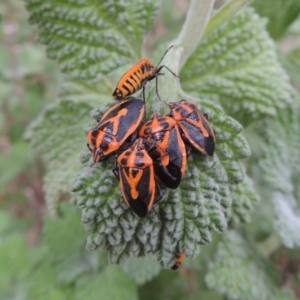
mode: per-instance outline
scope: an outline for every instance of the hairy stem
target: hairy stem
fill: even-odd
[[[176,47],[182,47],[183,49],[181,56],[179,68],[181,68],[189,57],[194,51],[199,43],[203,34],[205,28],[211,16],[214,4],[214,0],[192,0],[187,14],[185,22],[180,33],[176,42],[175,43]]]

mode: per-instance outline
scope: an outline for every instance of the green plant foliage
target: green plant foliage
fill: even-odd
[[[297,0],[275,0],[277,1],[269,0],[263,0],[265,1],[255,0],[252,5],[261,16],[268,18],[267,28],[270,34],[273,38],[277,39],[281,37],[285,34],[286,30],[291,23],[297,18],[300,12],[300,2]]]
[[[232,206],[227,210],[228,217],[230,226],[235,227],[241,223],[246,223],[250,222],[251,218],[250,214],[259,200],[259,195],[255,191],[252,180],[247,176],[246,176],[243,183],[236,185],[232,185],[230,188],[233,200]]]
[[[0,177],[0,187],[5,185],[12,180],[12,179],[31,165],[33,161],[33,156],[30,148],[27,143],[21,141],[12,145],[12,149],[7,153],[1,154],[0,161],[0,168],[2,171]],[[14,162],[13,164],[10,162]]]
[[[91,153],[86,146],[86,133],[97,124],[96,120],[117,102],[111,99],[116,82],[127,68],[138,61],[142,52],[152,51],[154,66],[169,44],[166,38],[155,50],[156,37],[143,47],[145,36],[153,25],[160,4],[159,0],[111,1],[75,0],[25,0],[30,14],[30,21],[38,25],[40,41],[46,45],[48,56],[57,61],[61,70],[68,74],[69,78],[59,77],[63,81],[56,101],[47,106],[29,128],[26,136],[34,150],[42,154],[43,161],[47,163],[44,184],[48,207],[54,215],[60,209],[59,219],[47,218],[43,226],[41,245],[36,248],[34,258],[26,256],[29,249],[17,238],[7,245],[0,243],[0,262],[10,261],[9,279],[0,282],[0,286],[10,286],[15,282],[28,299],[160,299],[173,299],[284,300],[294,300],[293,294],[278,289],[280,273],[271,266],[268,247],[263,248],[277,230],[286,248],[300,247],[299,188],[300,169],[298,161],[300,145],[299,111],[294,91],[288,81],[288,76],[279,63],[275,44],[266,30],[266,19],[261,18],[252,7],[233,14],[233,10],[245,5],[247,0],[232,0],[232,7],[218,13],[218,19],[210,23],[204,37],[181,71],[179,80],[164,68],[158,79],[159,96],[166,102],[184,100],[196,103],[200,111],[207,116],[216,136],[216,148],[213,157],[208,157],[192,149],[189,154],[187,170],[179,188],[175,190],[162,188],[162,196],[145,218],[137,217],[122,198],[118,181],[112,171],[116,164],[116,154],[101,163],[93,164]],[[169,107],[157,98],[155,80],[146,84],[146,120],[154,113],[169,114]],[[191,45],[182,45],[176,41],[161,63],[178,74],[182,55]],[[294,18],[288,0],[279,16],[280,22],[275,34],[281,35]],[[17,275],[15,262],[6,253],[16,256],[13,251],[8,250],[18,245],[28,259],[28,265],[20,263],[22,271]],[[186,253],[187,259],[177,273],[159,269],[172,267],[178,253]],[[252,212],[256,221],[242,227],[243,237],[236,231],[225,231],[250,222]],[[71,191],[70,201],[80,209],[58,203]],[[23,71],[27,77],[40,71],[39,65]],[[32,65],[31,46],[21,56]],[[251,155],[249,140],[256,155],[246,163],[242,161]],[[248,126],[249,139],[242,136],[243,126]],[[162,31],[159,18],[153,34]],[[10,86],[3,89],[5,96],[12,90]],[[44,57],[37,55],[37,61],[41,62]],[[5,78],[5,72],[0,72],[0,79]],[[108,265],[109,261],[123,266]],[[191,28],[197,35],[199,28]],[[261,197],[260,207],[255,206]],[[90,252],[85,249],[105,251]],[[7,228],[0,223],[0,228]]]
[[[278,117],[267,124],[265,133],[269,146],[265,156],[261,161],[260,165],[262,167],[264,179],[271,189],[270,197],[273,202],[276,215],[275,227],[287,247],[291,248],[300,246],[299,232],[300,228],[300,217],[298,213],[300,205],[299,198],[300,200],[299,185],[300,168],[297,161],[300,154],[300,140],[299,135],[300,131],[299,112],[296,106],[294,110],[291,109],[282,111]]]
[[[12,299],[12,297],[24,292],[24,282],[28,275],[31,269],[32,255],[22,236],[15,233],[4,239],[1,239],[0,252],[0,298],[3,299]]]
[[[111,266],[111,267],[104,269],[104,271],[95,276],[91,276],[83,277],[76,283],[74,299],[83,300],[96,299],[100,297],[103,299],[128,300],[133,300],[138,299],[137,294],[137,288],[133,280],[126,275],[122,272],[120,266]]]
[[[277,292],[273,283],[264,271],[264,268],[254,261],[254,256],[255,257],[246,241],[241,238],[237,233],[229,232],[223,236],[222,240],[218,244],[216,255],[209,265],[209,271],[206,276],[206,281],[209,287],[215,289],[220,293],[232,300],[255,300],[259,299],[264,300],[273,299]]]
[[[184,89],[203,98],[219,101],[229,114],[234,115],[243,125],[247,125],[255,119],[265,116],[275,115],[278,108],[284,107],[291,102],[291,97],[293,93],[288,82],[288,77],[278,62],[274,45],[265,28],[265,20],[260,18],[251,8],[243,10],[224,23],[207,37],[203,39],[197,50],[187,62],[180,74]]]
[[[126,274],[131,278],[139,285],[143,284],[158,275],[161,269],[158,263],[149,255],[150,256],[142,257],[143,258],[137,257],[132,257],[127,260],[123,265],[122,268],[125,274]]]
[[[31,125],[27,133],[27,137],[30,141],[32,147],[43,155],[46,160],[50,162],[48,166],[48,172],[44,179],[44,186],[46,197],[49,207],[52,212],[56,211],[59,197],[62,192],[69,192],[71,182],[74,173],[78,170],[80,165],[79,160],[79,151],[84,144],[84,137],[82,133],[82,129],[83,125],[88,119],[89,112],[91,108],[86,102],[77,103],[66,100],[58,103],[48,105],[40,116]]]
[[[50,57],[58,61],[60,66],[61,70],[70,74],[74,77],[96,81],[111,73],[120,66],[134,59],[138,60],[140,56],[139,48],[140,50],[145,35],[151,27],[158,8],[158,1],[152,0],[147,0],[129,1],[121,2],[117,0],[101,2],[79,0],[75,2],[71,0],[66,1],[42,0],[38,1],[34,0],[26,0],[27,8],[31,14],[30,20],[39,26],[40,32],[40,42],[47,45],[47,52]]]

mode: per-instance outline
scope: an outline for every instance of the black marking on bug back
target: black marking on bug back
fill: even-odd
[[[183,161],[183,155],[182,150],[178,147],[179,143],[178,138],[180,138],[180,136],[181,135],[177,134],[178,130],[176,127],[171,130],[170,131],[170,136],[168,148],[168,153],[170,162],[175,166],[179,167],[181,169]]]
[[[127,103],[126,108],[127,112],[125,116],[120,117],[118,130],[117,132],[116,139],[119,141],[123,140],[125,136],[127,136],[129,128],[130,130],[131,128],[132,134],[140,124],[137,122],[144,107],[144,103],[143,100],[139,99],[133,99],[128,102]]]
[[[129,200],[128,198],[128,203],[131,208],[135,214],[141,218],[145,217],[147,215],[148,211],[148,205],[144,202],[140,200],[134,200],[130,198]]]
[[[128,162],[127,158],[122,158],[120,162],[120,165],[123,166],[127,166],[127,162]]]
[[[148,128],[150,127],[146,128],[145,127],[144,134],[144,135],[149,136],[152,132],[152,128]]]
[[[184,117],[187,119],[193,120],[193,121],[197,122],[201,121],[199,122],[203,122],[203,116],[201,119],[201,115],[198,111],[197,109],[195,112],[195,110],[186,116]]]
[[[151,191],[149,190],[150,186],[150,181],[155,179],[153,178],[151,178],[151,173],[150,168],[147,168],[143,169],[143,174],[137,186],[137,190],[139,191],[139,199],[148,205],[150,201],[151,195]]]
[[[144,161],[141,159],[137,157],[134,161],[134,163],[137,169],[138,168],[143,168],[145,165]]]
[[[214,137],[211,135],[208,136],[210,137],[205,138],[205,147],[206,153],[210,156],[212,156],[214,153],[215,148],[215,144]]]
[[[131,196],[131,188],[130,184],[126,181],[124,174],[121,178],[123,186],[123,191],[125,195],[126,199],[126,201],[129,205],[135,214],[142,218],[146,216],[148,211],[148,206],[150,202],[152,193],[149,190],[150,175],[150,171],[149,169],[145,169],[144,171],[143,169],[143,175],[137,187],[138,195],[139,196],[135,199],[134,200]],[[128,170],[124,170],[127,174],[127,176],[129,176],[128,171],[129,173],[129,168],[124,168]]]
[[[142,74],[145,74],[146,69],[146,65],[144,64],[142,64],[140,70],[141,68]]]
[[[160,124],[161,130],[168,130],[170,126],[171,125],[167,122],[163,122]]]
[[[126,105],[127,101],[123,103],[121,103],[119,104],[109,110],[106,116],[101,118],[98,125],[95,127],[99,130],[102,130],[106,127],[108,122],[110,122],[111,118],[112,118],[116,117],[119,111]]]
[[[177,166],[170,162],[168,166],[165,167],[161,165],[157,164],[154,165],[154,168],[155,174],[162,183],[167,187],[171,189],[176,189],[180,184],[182,175],[181,173],[181,169]]]
[[[137,85],[138,83],[132,74],[130,77],[131,81],[132,79]],[[135,76],[135,73],[134,74]]]
[[[151,135],[151,139],[158,143],[163,141],[164,137],[166,132],[165,131],[161,131],[156,133],[155,133]]]
[[[197,127],[191,124],[184,120],[181,121],[181,127],[182,125],[189,134],[187,135],[189,136],[185,135],[188,141],[192,140],[195,143],[201,148],[204,149],[206,148],[206,139],[203,134],[200,128]]]
[[[165,116],[160,116],[156,118],[158,119],[157,120],[160,122],[165,122],[166,120]]]
[[[98,134],[99,134],[99,130],[93,130],[91,135],[92,135],[93,138],[97,138]]]
[[[135,89],[134,85],[131,83],[131,81],[127,79],[126,82],[128,84],[133,88]]]
[[[128,87],[124,84],[123,83],[122,88],[124,89],[129,93],[127,94],[131,94],[132,93]]]
[[[112,139],[110,135],[105,135],[101,143],[99,149],[100,147],[102,151],[107,151],[109,147],[110,142],[111,144]]]
[[[140,172],[142,171],[138,168],[131,168],[130,171],[133,177],[135,178],[139,172]]]

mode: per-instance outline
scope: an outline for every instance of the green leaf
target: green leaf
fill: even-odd
[[[140,51],[145,35],[150,29],[154,20],[158,7],[159,1],[154,0],[120,1],[116,0],[110,1],[75,1],[69,0],[65,1],[45,0],[26,0],[27,8],[31,14],[30,21],[38,25],[40,32],[40,42],[47,45],[47,52],[49,56],[59,62],[61,70],[68,73],[77,78],[86,79],[96,82],[112,72],[119,67],[129,62],[137,61],[140,56]]]
[[[28,284],[27,299],[46,300],[51,300],[55,299],[60,300],[65,300],[70,299],[70,292],[71,292],[70,288],[61,286],[58,284],[57,277],[56,269],[50,262],[44,261],[32,273]]]
[[[300,129],[299,114],[296,106],[294,109],[282,110],[279,116],[275,119],[266,123],[264,135],[267,145],[264,156],[260,159],[260,165],[264,182],[262,183],[269,187],[270,192],[268,196],[273,203],[276,216],[275,224],[275,228],[281,237],[285,245],[290,248],[299,247],[300,243],[299,233],[300,227],[300,217],[298,213],[300,205],[300,190],[299,185],[300,167],[298,161],[300,154]]]
[[[74,299],[77,300],[78,299],[82,300],[99,299],[99,298],[107,300],[133,300],[138,299],[137,292],[137,288],[133,281],[134,280],[129,279],[128,276],[123,273],[118,266],[108,266],[103,272],[89,276],[85,276],[76,282]]]
[[[75,207],[68,204],[63,204],[65,205],[61,205],[62,215],[61,219],[54,219],[51,217],[46,218],[43,230],[44,238],[48,249],[51,254],[50,256],[53,261],[58,262],[65,260],[69,257],[73,255],[77,255],[85,252],[84,243],[80,237],[84,235],[85,233],[80,223],[80,214]]]
[[[147,257],[131,257],[123,264],[122,268],[125,274],[126,274],[131,278],[139,285],[141,285],[151,280],[158,275],[161,269],[158,263],[154,261],[153,257],[149,256],[145,256]]]
[[[274,300],[296,300],[296,298],[293,294],[292,292],[283,290],[281,290],[277,292],[275,296]]]
[[[220,102],[224,108],[245,125],[257,118],[275,115],[278,108],[283,108],[290,102],[293,92],[288,82],[288,77],[278,62],[274,45],[265,28],[265,20],[260,18],[250,7],[238,13],[211,33],[208,37],[204,38],[194,54],[187,62],[180,75],[185,90],[200,97]]]
[[[300,12],[300,2],[297,0],[275,0],[277,1],[269,0],[263,0],[265,1],[255,0],[252,5],[261,16],[268,18],[267,28],[271,36],[275,39],[282,37],[286,31],[289,26],[298,16]]]
[[[246,176],[243,183],[236,185],[232,185],[230,188],[233,200],[232,206],[226,211],[230,226],[235,227],[241,223],[246,223],[250,222],[251,218],[250,213],[254,211],[254,207],[260,199],[254,188],[252,180],[247,176]]]
[[[34,159],[29,147],[24,141],[19,141],[11,145],[11,149],[6,153],[2,153],[0,159],[0,168],[2,171],[0,177],[0,186],[4,186],[7,184],[18,175],[29,167],[33,163]]]
[[[265,300],[274,299],[273,288],[272,283],[265,273],[263,268],[258,265],[254,260],[254,256],[250,249],[249,245],[237,233],[229,232],[223,236],[222,241],[218,243],[217,250],[214,259],[209,264],[209,271],[206,276],[206,282],[209,287],[217,290],[217,291],[231,300]]]
[[[26,244],[22,236],[18,234],[10,234],[6,239],[1,239],[0,250],[0,266],[1,264],[0,273],[0,293],[7,290],[7,294],[14,287],[19,286],[29,274],[31,268],[32,256],[29,248]]]
[[[85,144],[85,137],[83,131],[83,124],[88,121],[89,112],[92,108],[86,102],[73,102],[66,100],[46,106],[44,111],[31,125],[27,133],[27,138],[30,139],[30,143],[33,149],[41,153],[46,161],[48,162],[47,173],[44,179],[44,189],[48,206],[51,212],[55,214],[57,210],[59,197],[62,192],[69,192],[70,188],[70,184],[75,172],[79,170],[80,165],[79,160],[79,150],[83,148]]]

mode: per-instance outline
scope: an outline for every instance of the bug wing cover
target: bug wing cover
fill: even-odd
[[[197,110],[192,113],[185,120],[181,120],[181,127],[186,137],[190,142],[193,146],[201,152],[205,153],[211,156],[213,155],[215,147],[215,140],[213,131],[208,122],[202,115],[198,110]],[[204,130],[205,132],[207,136],[204,135]]]
[[[140,217],[145,217],[147,213],[152,207],[154,199],[155,192],[155,188],[153,168],[149,167],[144,169],[130,168],[124,168],[119,168],[120,182],[122,194],[126,203],[130,206],[133,211]],[[139,179],[135,181],[138,175]]]
[[[172,164],[179,168],[181,172],[181,178],[182,178],[184,174],[186,169],[187,159],[186,148],[180,134],[179,129],[176,125],[175,127],[171,129],[170,134],[170,139],[168,147],[168,152],[170,159],[170,164]]]
[[[155,163],[154,166],[155,173],[159,180],[167,187],[172,189],[176,189],[180,184],[182,176],[182,172],[181,167],[182,169],[183,158],[182,149],[179,148],[178,140],[178,136],[179,136],[180,140],[182,141],[177,127],[171,129],[170,132],[167,148],[163,150],[167,153],[165,154],[169,156],[169,161],[168,165],[164,166],[159,163]],[[177,135],[176,128],[179,134]],[[185,145],[184,148],[185,152]]]
[[[139,99],[131,99],[133,100],[129,100],[129,101],[125,107],[127,111],[125,115],[120,117],[119,124],[119,126],[116,137],[118,141],[125,141],[129,135],[130,135],[137,129],[141,122],[144,116],[145,110],[145,105],[143,100]]]

